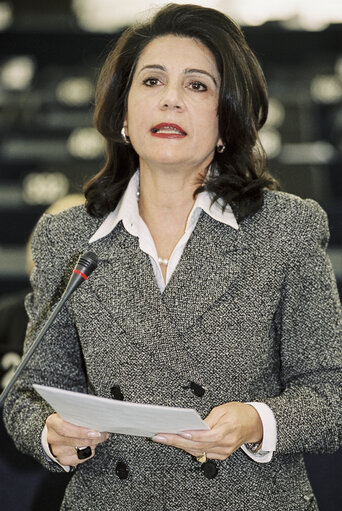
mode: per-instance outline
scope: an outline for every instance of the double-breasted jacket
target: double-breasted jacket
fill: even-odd
[[[54,411],[31,389],[32,382],[136,402],[195,408],[203,418],[216,406],[231,401],[258,401],[268,404],[276,417],[278,436],[277,449],[271,462],[259,465],[239,449],[224,461],[217,461],[207,468],[185,452],[142,438],[113,434],[108,441],[97,447],[95,457],[77,467],[67,489],[62,510],[180,510],[184,511],[301,510],[317,509],[303,461],[303,452],[333,452],[341,444],[341,311],[332,269],[326,254],[328,231],[326,215],[316,203],[279,192],[265,191],[264,204],[260,211],[242,222],[237,231],[202,213],[172,277],[162,294],[158,288],[148,256],[139,249],[138,239],[130,235],[120,222],[111,233],[89,246],[88,242],[103,220],[91,218],[82,205],[54,216],[46,214],[38,225],[33,244],[35,268],[32,278],[34,292],[27,299],[27,307],[31,320],[27,336],[27,346],[61,292],[79,255],[89,248],[98,255],[98,268],[75,293],[59,315],[14,391],[9,395],[6,405],[7,426],[19,448],[33,455],[50,470],[61,471],[60,467],[48,460],[41,447],[40,436],[46,417]]]

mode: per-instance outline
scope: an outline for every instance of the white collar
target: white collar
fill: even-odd
[[[108,235],[117,225],[121,220],[126,230],[133,235],[138,236],[138,232],[137,225],[138,225],[139,213],[137,197],[137,193],[139,189],[139,171],[137,170],[130,180],[125,192],[123,196],[117,205],[114,211],[109,214],[97,230],[89,240],[90,244]],[[205,191],[198,194],[193,207],[189,215],[185,231],[195,222],[196,223],[202,209],[205,212],[214,219],[237,230],[239,227],[233,212],[228,204],[223,212],[220,200],[211,205],[210,194]]]

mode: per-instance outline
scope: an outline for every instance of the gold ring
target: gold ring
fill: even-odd
[[[201,456],[197,457],[196,458],[197,461],[201,463],[206,463],[207,459],[207,457],[206,452],[203,452],[203,454]]]

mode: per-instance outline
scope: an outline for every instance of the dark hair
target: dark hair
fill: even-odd
[[[95,98],[96,105],[94,118],[96,127],[107,141],[107,158],[104,168],[86,184],[85,191],[88,213],[99,218],[113,210],[122,196],[130,179],[138,167],[139,158],[132,146],[124,143],[120,134],[127,106],[128,95],[138,60],[145,47],[155,38],[166,35],[173,35],[197,39],[213,53],[221,77],[218,110],[220,136],[226,145],[226,150],[222,153],[215,152],[210,174],[204,183],[196,190],[195,194],[205,189],[211,194],[213,201],[221,199],[224,205],[230,203],[239,221],[259,210],[263,203],[263,188],[277,188],[277,183],[265,169],[266,156],[258,137],[258,131],[266,121],[268,109],[268,98],[264,75],[255,56],[248,46],[241,30],[230,18],[216,10],[191,4],[186,5],[168,4],[157,12],[149,21],[132,26],[125,30],[108,56],[100,73]]]

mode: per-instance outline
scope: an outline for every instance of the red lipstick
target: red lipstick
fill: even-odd
[[[152,128],[151,131],[152,136],[155,136],[161,138],[184,138],[187,134],[184,130],[183,128],[176,124],[172,123],[165,123],[165,122],[157,125]]]

